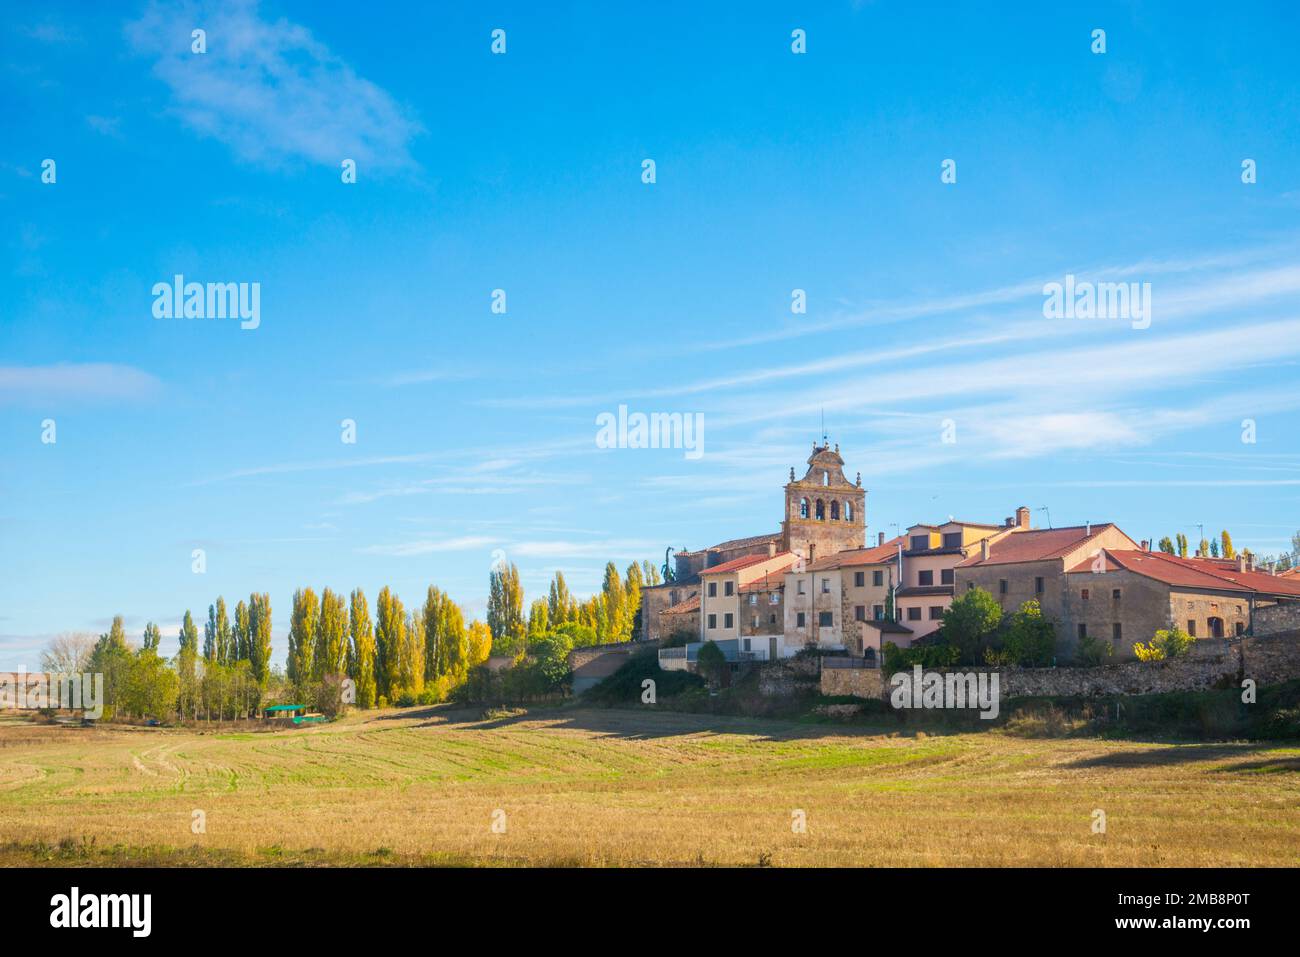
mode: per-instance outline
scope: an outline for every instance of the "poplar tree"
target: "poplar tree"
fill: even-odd
[[[351,596],[349,626],[350,646],[350,676],[354,682],[357,708],[374,708],[376,699],[375,660],[376,651],[374,630],[369,615],[367,602],[363,591],[359,588],[352,591]]]
[[[454,601],[444,597],[441,609],[439,654],[438,659],[438,673],[456,679],[462,679],[468,670],[471,656],[467,631],[462,610]]]
[[[1223,558],[1228,559],[1232,559],[1236,557],[1236,553],[1233,546],[1231,537],[1227,530],[1221,531],[1221,541],[1222,545],[1221,549]]]
[[[533,601],[530,606],[527,625],[527,636],[530,641],[540,638],[550,630],[549,615],[549,600],[540,598]]]
[[[401,644],[405,637],[405,613],[401,602],[386,585],[378,595],[375,628],[376,654],[375,674],[378,696],[391,699],[394,690]]]
[[[325,676],[341,675],[345,672],[348,643],[348,613],[343,596],[327,587],[322,591],[319,624],[317,631],[313,665],[313,677],[318,680]]]
[[[234,620],[234,654],[235,660],[251,660],[250,645],[250,627],[249,608],[242,599],[236,605]]]
[[[290,624],[287,675],[297,691],[301,691],[313,672],[315,644],[320,612],[319,601],[313,590],[309,587],[294,592]]]
[[[156,652],[160,644],[161,634],[157,626],[152,622],[148,622],[145,627],[143,635],[143,650]]]
[[[442,662],[443,652],[440,646],[443,641],[442,627],[445,603],[450,600],[438,589],[430,584],[427,590],[426,599],[422,611],[425,644],[424,653],[424,676],[426,681],[432,681],[445,672]]]
[[[491,653],[492,639],[490,630],[484,622],[476,620],[470,624],[467,634],[467,643],[468,653],[467,666],[471,668],[486,662]]]
[[[1175,548],[1171,539],[1167,535],[1159,541],[1158,548],[1161,552],[1172,555],[1175,554]]]
[[[1177,553],[1180,558],[1186,558],[1188,551],[1188,541],[1186,535],[1180,532],[1176,535]]]
[[[419,610],[407,616],[401,639],[398,645],[398,663],[396,684],[400,692],[419,697],[424,687],[424,664],[425,642],[423,615]]]
[[[231,664],[235,659],[235,653],[233,633],[230,623],[224,598],[219,596],[216,603],[216,640],[217,660],[224,664]]]
[[[271,607],[268,593],[254,593],[250,595],[249,612],[249,657],[253,676],[261,687],[265,687],[270,674],[271,642]]]
[[[602,641],[613,642],[624,640],[627,631],[630,631],[627,615],[627,597],[622,580],[612,560],[606,564],[602,593],[606,628]]]
[[[198,656],[199,634],[189,609],[184,612],[183,622],[178,635],[179,651],[177,657],[177,667],[180,679],[180,704],[179,709],[183,715],[188,704],[191,718],[197,718],[197,685],[196,664]]]
[[[490,587],[487,610],[487,621],[493,637],[493,645],[505,652],[522,654],[525,650],[524,596],[517,567],[512,563],[507,567],[495,569],[490,573]]]
[[[562,572],[556,571],[551,583],[548,600],[548,618],[552,627],[557,627],[572,619],[575,609],[573,600]]]
[[[643,575],[643,579],[647,587],[659,586],[662,582],[658,567],[648,560],[642,562]]]

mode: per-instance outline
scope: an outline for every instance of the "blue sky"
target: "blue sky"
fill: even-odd
[[[531,596],[560,568],[581,593],[595,589],[605,564],[777,529],[788,468],[802,468],[821,421],[867,489],[868,534],[947,517],[997,522],[1025,503],[1060,525],[1115,520],[1136,539],[1230,528],[1237,544],[1276,554],[1300,525],[1300,311],[1300,118],[1293,4],[926,5],[914,3],[659,5],[617,11],[604,4],[282,4],[50,4],[12,11],[0,32],[0,667],[36,666],[40,644],[59,631],[102,630],[119,613],[134,636],[154,619],[170,651],[183,610],[270,591],[279,658],[293,588],[394,588],[410,606],[434,583],[481,615],[494,551],[517,563]],[[191,280],[261,283],[261,325],[153,318],[151,288],[179,272]],[[1042,286],[1065,278],[1151,283],[1152,323],[1044,318]],[[597,448],[595,417],[618,409],[705,414],[705,452]],[[344,157],[358,161],[358,183],[339,181]],[[189,52],[194,27],[207,30],[207,54]],[[489,52],[492,29],[506,29],[507,54]],[[807,290],[807,314],[790,313],[793,288]],[[792,29],[807,30],[807,54],[790,52]],[[192,549],[207,551],[207,573],[191,573]],[[357,443],[340,442],[344,418],[357,421]],[[957,161],[957,183],[939,181],[944,159]],[[42,444],[42,420],[56,420],[57,443]],[[496,288],[507,291],[507,314],[489,310]],[[41,183],[43,159],[57,161],[57,182]],[[1106,53],[1090,52],[1093,29],[1106,30]],[[1241,183],[1245,158],[1256,160],[1258,182]],[[641,183],[643,159],[655,159],[657,182]],[[1255,420],[1257,442],[1242,442],[1242,420]]]

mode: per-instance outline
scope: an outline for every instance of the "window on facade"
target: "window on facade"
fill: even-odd
[[[796,615],[796,625],[799,629],[805,627],[806,621],[806,616],[804,612],[798,612]]]
[[[1080,640],[1087,638],[1087,627],[1086,623],[1079,623],[1077,627],[1077,635]]]
[[[805,583],[801,578],[797,583],[797,593],[801,595],[805,594]]]
[[[734,626],[734,616],[730,613],[726,613],[724,616],[724,626],[727,630]]]
[[[1007,594],[1008,590],[1008,580],[1004,579],[999,580],[999,593],[1003,595]]]
[[[831,520],[838,520],[840,516],[839,501],[832,501],[830,508],[830,516]]]
[[[907,610],[907,619],[910,621],[917,621],[921,620],[921,607],[909,607]]]
[[[717,627],[716,622],[717,614],[711,614],[707,616],[707,627],[710,629],[714,629]]]
[[[949,585],[954,584],[955,578],[955,569],[941,569],[941,584]]]
[[[1090,599],[1090,588],[1082,588],[1081,591],[1081,599],[1086,601]]]
[[[1122,639],[1122,623],[1113,623],[1112,628],[1112,641],[1119,643]]]
[[[1187,620],[1187,634],[1192,637],[1196,637],[1196,621],[1191,619]]]
[[[884,619],[884,605],[877,604],[873,606],[873,620],[880,621]]]
[[[708,585],[708,597],[716,597],[717,593],[717,582],[710,582]]]
[[[776,617],[774,613],[769,616],[769,624],[776,624]]]
[[[929,545],[929,535],[917,535],[911,537],[911,549],[916,550],[920,550],[927,549]]]
[[[855,607],[855,621],[861,622],[866,620],[865,611],[865,606],[859,605]]]
[[[771,592],[769,599],[769,604],[773,605],[780,604],[781,596],[779,592]]]
[[[735,583],[731,581],[724,582],[724,593],[726,596],[730,596],[734,594],[734,587]]]
[[[807,498],[803,498],[800,500],[799,511],[799,517],[806,520],[809,516],[809,504]]]
[[[756,593],[751,593],[749,597],[749,605],[753,606],[757,604],[758,596]]]
[[[823,471],[822,476],[822,485],[828,487],[830,483],[830,479],[829,472]]]
[[[819,627],[833,627],[833,613],[829,611],[822,611],[818,613]]]
[[[751,639],[748,638],[744,638],[742,643],[743,651],[748,652],[752,651],[751,644]]]
[[[878,587],[882,586],[884,573],[880,569],[872,572],[873,582],[873,586]]]
[[[823,500],[817,499],[815,506],[815,516],[816,520],[821,521],[825,520],[825,504]]]
[[[962,543],[962,532],[943,533],[943,545],[945,548],[960,547]]]
[[[1244,634],[1244,623],[1241,621],[1237,621],[1234,628],[1235,632],[1235,635],[1240,636]]]
[[[1121,600],[1121,589],[1117,588],[1112,589],[1112,599],[1116,601]]]
[[[830,578],[823,578],[821,581],[821,592],[824,594],[830,594]]]
[[[968,591],[973,590],[976,586],[974,582],[972,581],[968,581],[967,588],[968,586]]]
[[[853,507],[851,502],[846,502],[844,505],[844,517],[845,521],[852,521],[853,517]]]
[[[859,571],[854,573],[854,583],[855,587],[863,587],[865,583],[865,572]]]
[[[752,617],[752,627],[756,630],[759,626],[759,618],[757,614]],[[748,644],[748,641],[745,643]]]
[[[1042,594],[1045,589],[1044,577],[1035,577],[1035,592],[1038,594]]]
[[[929,620],[941,620],[943,616],[943,606],[929,606]]]
[[[918,582],[919,586],[933,586],[933,570],[922,570],[918,572]]]

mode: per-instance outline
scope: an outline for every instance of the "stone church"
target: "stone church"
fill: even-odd
[[[654,641],[678,632],[699,635],[702,575],[735,564],[759,567],[762,559],[771,559],[772,582],[768,593],[779,591],[782,571],[797,568],[842,551],[865,547],[865,494],[859,473],[853,483],[846,478],[838,444],[832,448],[823,438],[823,444],[814,443],[804,476],[797,478],[793,467],[784,490],[784,516],[778,532],[728,540],[697,551],[682,550],[672,554],[672,565],[664,568],[672,573],[672,580],[642,591],[642,637]],[[771,624],[779,626],[783,616],[773,612]],[[761,631],[764,623],[755,619],[754,625]]]

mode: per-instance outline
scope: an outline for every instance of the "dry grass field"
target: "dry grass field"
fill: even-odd
[[[1300,745],[1169,744],[1070,738],[1020,738],[1004,732],[929,735],[835,726],[643,712],[560,710],[483,720],[477,715],[438,708],[355,715],[332,725],[281,732],[117,728],[73,729],[0,721],[0,864],[161,864],[850,865],[1294,865],[1300,861]],[[1094,808],[1106,813],[1106,833],[1092,833]],[[205,812],[206,833],[191,833],[194,811]],[[795,809],[806,813],[806,834],[791,829]],[[496,810],[505,812],[506,833],[491,832]]]

